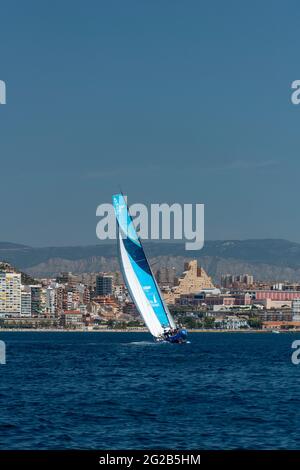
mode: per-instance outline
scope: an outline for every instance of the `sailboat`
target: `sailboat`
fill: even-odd
[[[153,337],[157,342],[184,343],[187,339],[187,333],[186,329],[178,327],[163,300],[161,293],[146,256],[140,239],[137,233],[127,205],[126,197],[121,193],[112,196],[115,214],[117,222],[118,234],[118,247],[120,264],[126,286],[136,307]]]

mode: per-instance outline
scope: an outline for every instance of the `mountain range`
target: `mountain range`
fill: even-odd
[[[184,262],[191,259],[197,259],[199,263],[215,281],[219,281],[221,274],[240,274],[244,273],[253,274],[256,280],[274,280],[300,281],[300,244],[281,239],[251,239],[247,240],[207,241],[201,251],[186,251],[184,243],[166,242],[145,242],[144,247],[154,269],[165,266],[175,268],[177,273],[182,272]],[[37,248],[24,245],[6,242],[0,242],[0,261],[6,261],[32,276],[40,277],[53,276],[62,271],[70,271],[77,273],[119,270],[116,243],[105,243],[96,245],[82,246],[45,247]]]

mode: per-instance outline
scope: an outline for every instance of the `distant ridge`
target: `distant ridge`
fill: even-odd
[[[250,272],[260,279],[300,280],[300,244],[282,239],[250,239],[244,240],[207,241],[201,251],[186,251],[184,243],[168,242],[145,242],[144,245],[149,257],[155,262],[155,266],[173,266],[179,273],[182,269],[184,260],[197,258],[210,275],[218,279],[222,273]],[[0,242],[0,260],[8,262],[33,276],[54,275],[61,271],[68,270],[75,272],[91,272],[106,270],[118,269],[116,243],[106,243],[88,246],[50,247],[36,248],[8,242]]]
[[[0,242],[0,249],[11,249],[26,248],[26,246],[21,244],[11,243],[12,242],[7,242],[3,241],[5,242]]]

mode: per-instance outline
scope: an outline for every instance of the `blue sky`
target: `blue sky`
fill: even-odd
[[[291,82],[300,78],[299,47],[300,5],[295,1],[155,1],[11,1],[1,1],[0,60],[0,78],[7,83],[7,106],[0,106],[1,210],[1,239],[35,246],[97,243],[95,210],[99,203],[108,202],[121,185],[130,202],[196,202],[205,204],[206,239],[285,238],[300,242],[299,191],[299,141],[300,107],[290,104]]]

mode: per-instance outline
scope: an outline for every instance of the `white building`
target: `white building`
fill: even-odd
[[[247,320],[243,318],[235,316],[228,316],[222,319],[217,319],[215,322],[217,327],[225,329],[229,329],[231,330],[243,328],[249,328],[249,326]]]
[[[9,316],[12,317],[21,315],[21,274],[16,273],[12,272],[8,272],[0,271],[0,316],[3,317]]]
[[[115,285],[113,289],[113,292],[114,296],[118,301],[123,302],[126,300],[127,294],[126,289],[124,285]]]
[[[55,289],[51,287],[47,287],[46,292],[46,312],[52,316],[54,316],[56,312],[56,293]]]
[[[292,302],[292,320],[295,321],[300,321],[300,298],[296,299],[295,298]]]

